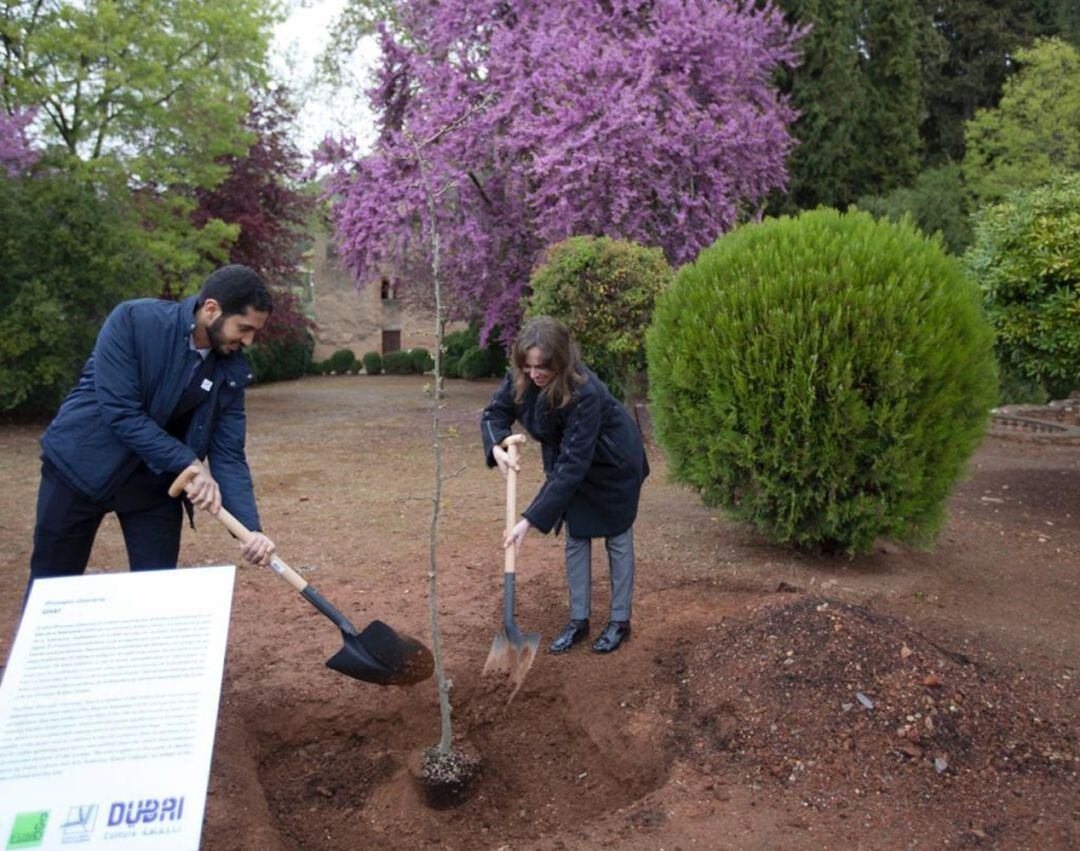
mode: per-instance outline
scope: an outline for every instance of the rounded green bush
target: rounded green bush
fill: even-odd
[[[645,369],[644,334],[650,322],[656,296],[671,284],[673,273],[661,250],[607,237],[575,236],[549,247],[529,280],[531,294],[526,301],[525,318],[541,315],[553,316],[566,324],[579,347],[584,361],[622,398],[634,376]]]
[[[752,523],[771,539],[813,550],[863,552],[879,537],[919,544],[930,542],[940,527],[947,498],[983,431],[997,388],[991,329],[981,313],[977,290],[936,239],[925,239],[908,223],[875,222],[867,213],[819,209],[792,219],[785,217],[743,227],[718,240],[678,274],[671,289],[659,297],[647,341],[651,403],[657,437],[667,452],[673,477],[697,489],[705,501]]]
[[[441,365],[444,376],[452,378],[461,378],[460,360],[465,351],[478,343],[478,335],[475,324],[471,324],[468,328],[452,332],[445,335],[443,342],[444,351]]]
[[[984,293],[987,315],[997,335],[997,350],[1005,375],[1037,384],[1052,398],[1063,398],[1080,385],[1080,174],[1074,174],[1033,190],[1014,193],[1002,203],[985,209],[977,216],[975,242],[963,258],[967,269]],[[1008,385],[1003,385],[1003,395],[1008,392]]]
[[[314,340],[310,332],[304,330],[283,338],[255,344],[247,348],[245,352],[257,381],[261,383],[296,379],[310,373],[314,346]]]
[[[471,323],[466,328],[446,334],[443,341],[444,350],[443,367],[448,367],[451,363],[456,366],[464,352],[479,344],[479,330],[476,323]]]
[[[473,380],[490,376],[490,354],[484,349],[475,345],[463,354],[458,362],[458,366],[462,379]]]
[[[420,347],[416,347],[409,350],[413,371],[419,374],[424,374],[434,368],[434,359],[426,348]]]
[[[383,357],[383,366],[384,370],[387,374],[400,375],[405,375],[413,373],[412,361],[407,351],[398,350],[386,353]]]
[[[343,348],[335,351],[329,358],[330,369],[337,374],[343,374],[351,372],[354,368],[357,360],[354,352],[351,349]]]
[[[382,373],[383,369],[383,359],[381,354],[376,351],[368,351],[362,357],[362,361],[365,372],[369,375],[378,375]]]
[[[466,377],[461,366],[464,354],[474,348],[480,348],[485,354],[484,362],[481,366],[479,355],[473,355],[469,370],[471,379],[492,376],[501,376],[505,373],[508,361],[504,350],[499,340],[499,327],[494,328],[489,334],[487,347],[480,347],[480,331],[479,324],[473,321],[464,329],[447,334],[444,340],[444,354],[442,367],[445,377],[458,378]]]

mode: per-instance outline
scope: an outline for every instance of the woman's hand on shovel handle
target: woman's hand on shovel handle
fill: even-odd
[[[526,534],[532,527],[530,523],[527,519],[521,519],[512,529],[507,531],[504,535],[503,546],[504,549],[512,545],[515,545],[515,553],[519,553]]]
[[[269,565],[276,547],[272,540],[260,532],[253,532],[247,542],[241,545],[242,555],[244,559],[256,565],[264,567]]]
[[[515,471],[520,472],[520,462],[511,463],[508,451],[500,446],[497,445],[493,447],[493,457],[500,471],[505,478],[507,475],[508,469],[512,467]]]
[[[199,471],[185,487],[185,493],[195,507],[206,510],[215,515],[219,512],[222,504],[219,486],[216,481],[211,475],[207,467],[200,465]]]

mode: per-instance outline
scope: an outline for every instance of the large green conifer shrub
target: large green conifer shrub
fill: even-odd
[[[867,213],[820,210],[745,226],[723,237],[677,274],[673,287],[659,297],[647,342],[652,409],[658,439],[667,451],[673,477],[699,490],[704,500],[754,524],[771,539],[809,549],[867,551],[878,536],[916,544],[930,541],[942,522],[946,499],[982,434],[997,389],[991,330],[981,313],[978,292],[936,240],[927,240],[907,223],[876,222]]]

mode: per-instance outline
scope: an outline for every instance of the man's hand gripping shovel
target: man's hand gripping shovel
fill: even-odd
[[[516,625],[514,613],[515,606],[516,546],[512,544],[505,548],[503,580],[503,628],[495,635],[482,673],[506,673],[513,688],[506,702],[509,703],[516,694],[535,659],[540,641],[540,633],[523,634]],[[516,494],[518,455],[518,445],[526,441],[525,435],[512,435],[503,441],[502,446],[508,451],[509,459],[506,480],[506,530],[512,529],[516,521]]]
[[[374,620],[362,631],[358,631],[349,619],[332,605],[313,587],[281,559],[273,555],[270,568],[294,588],[314,607],[338,626],[343,636],[343,647],[326,662],[327,667],[359,680],[382,685],[407,685],[426,680],[434,671],[433,657],[428,648],[412,637],[399,634],[382,621]],[[215,516],[239,541],[247,543],[252,534],[244,525],[222,507]],[[181,494],[200,468],[193,465],[181,473],[169,488],[169,494],[175,498]]]

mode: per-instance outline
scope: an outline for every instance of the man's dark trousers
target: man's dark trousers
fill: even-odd
[[[131,570],[175,568],[178,560],[182,523],[182,502],[168,497],[164,483],[160,499],[108,501],[98,504],[67,483],[52,464],[44,461],[37,505],[37,515],[30,569],[31,580],[44,577],[78,575],[85,571],[98,528],[104,515],[116,511],[123,532]]]

